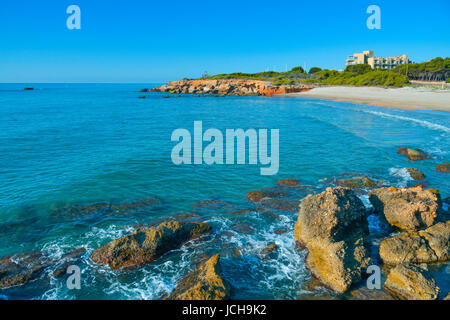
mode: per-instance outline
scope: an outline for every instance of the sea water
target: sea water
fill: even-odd
[[[450,115],[444,112],[404,110],[314,99],[283,97],[224,97],[185,95],[167,98],[160,93],[137,93],[139,89],[157,85],[127,84],[0,84],[0,257],[20,252],[41,251],[55,259],[77,248],[86,248],[81,264],[81,290],[68,290],[65,278],[54,278],[48,271],[26,285],[0,290],[0,296],[11,299],[159,299],[171,292],[179,280],[208,255],[220,253],[224,279],[231,282],[233,299],[295,299],[332,294],[323,289],[311,289],[307,284],[312,278],[303,263],[305,252],[296,247],[293,237],[293,229],[298,213],[294,211],[274,210],[267,212],[258,210],[245,198],[248,191],[274,187],[279,179],[296,178],[302,187],[291,199],[298,200],[310,193],[317,193],[334,184],[335,179],[347,175],[368,175],[382,185],[407,186],[415,183],[404,168],[415,167],[428,175],[424,183],[439,189],[443,198],[450,196],[450,181],[448,174],[436,172],[437,165],[450,160]],[[171,133],[180,127],[192,130],[194,121],[202,121],[204,128],[231,129],[279,129],[279,170],[277,175],[264,176],[257,165],[175,165],[171,160],[171,151],[176,143],[171,141]],[[93,263],[89,257],[92,252],[109,241],[131,232],[139,225],[152,225],[171,218],[188,219],[206,222],[213,226],[213,233],[165,255],[156,261],[131,271],[115,272],[104,266]],[[117,204],[135,203],[147,198],[158,199],[160,206],[105,214],[101,210],[69,214],[64,208],[102,203]],[[399,146],[414,146],[426,152],[433,158],[412,163],[396,152]],[[278,251],[274,257],[261,257],[260,251],[270,242],[278,244]],[[440,274],[439,282],[449,289],[448,276]],[[370,218],[372,229],[382,228],[376,219]],[[368,206],[367,195],[363,192],[359,195]],[[35,87],[34,91],[24,91],[23,87]],[[145,94],[147,99],[136,99]]]

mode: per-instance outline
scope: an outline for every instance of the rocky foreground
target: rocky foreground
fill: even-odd
[[[221,209],[234,215],[244,215],[253,211],[273,216],[279,211],[299,214],[292,234],[300,250],[307,250],[304,263],[317,283],[347,299],[349,293],[353,299],[403,299],[434,300],[450,296],[448,292],[442,292],[433,278],[434,274],[430,269],[447,264],[450,259],[450,222],[448,213],[443,208],[443,203],[450,204],[449,198],[442,199],[438,190],[420,185],[402,188],[386,187],[382,181],[362,175],[357,175],[330,181],[333,186],[317,194],[308,187],[300,185],[297,179],[278,180],[277,187],[251,191],[247,195],[251,208],[237,210],[232,204],[218,200],[203,200],[193,206],[197,210]],[[68,266],[89,258],[95,263],[119,272],[136,268],[155,261],[171,251],[176,250],[193,240],[201,241],[216,230],[207,223],[185,221],[173,219],[148,227],[138,226],[135,231],[103,245],[91,253],[82,248],[67,253],[56,259],[39,251],[10,255],[0,259],[0,288],[23,285],[43,277],[60,277],[65,275]],[[180,300],[218,300],[230,298],[233,290],[228,281],[223,278],[219,254],[202,258],[200,263],[178,282],[171,293],[161,298]],[[50,217],[54,219],[75,218],[92,214],[98,214],[119,216],[131,212],[138,212],[143,208],[154,209],[163,205],[159,198],[146,198],[140,201],[114,205],[103,203],[86,206],[69,206],[56,209]],[[417,149],[407,147],[399,149],[399,154],[409,157],[412,162],[427,159],[428,155]],[[380,289],[369,289],[365,282],[374,266],[381,269]],[[259,254],[260,259],[275,258],[279,247],[275,242],[269,242]],[[369,231],[368,216],[376,216],[388,231]],[[240,223],[231,226],[234,231],[245,234],[255,229],[251,226]],[[420,180],[426,176],[414,168],[407,168],[411,175]],[[359,196],[366,193],[373,208],[367,209]],[[294,200],[284,198],[291,192],[305,194]],[[281,234],[291,231],[287,228],[274,230],[274,234]],[[235,256],[245,253],[245,248],[236,248]]]
[[[151,91],[156,92],[164,92],[178,94],[201,94],[224,95],[249,96],[268,96],[291,93],[308,91],[317,85],[308,84],[291,86],[276,86],[267,81],[257,80],[229,79],[231,80],[186,80],[172,81],[167,84],[150,90],[146,89],[141,90],[141,92]]]

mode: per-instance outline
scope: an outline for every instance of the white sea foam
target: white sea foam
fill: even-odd
[[[431,121],[421,120],[417,119],[403,116],[391,114],[377,111],[365,110],[360,109],[359,111],[360,111],[376,115],[387,118],[392,118],[400,120],[408,121],[416,123],[420,125],[429,129],[443,131],[447,133],[450,133],[450,128],[442,125],[430,122]]]
[[[408,183],[408,182],[413,180],[408,171],[406,168],[390,168],[389,171],[390,175],[397,178],[398,179],[397,186],[398,187],[406,187]]]

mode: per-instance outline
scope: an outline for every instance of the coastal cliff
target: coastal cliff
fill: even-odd
[[[185,80],[172,81],[165,85],[155,88],[149,91],[174,93],[179,94],[206,94],[229,95],[256,96],[269,96],[273,95],[291,93],[308,91],[316,86],[311,84],[288,86],[276,86],[267,81],[257,80],[234,79],[214,80]]]

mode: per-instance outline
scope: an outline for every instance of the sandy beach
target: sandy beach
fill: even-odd
[[[387,89],[375,87],[353,87],[338,86],[334,87],[323,87],[313,89],[307,92],[293,93],[285,95],[292,97],[302,97],[324,99],[349,102],[362,103],[379,106],[397,108],[429,110],[434,110],[450,112],[450,91],[448,88],[444,90],[434,89],[427,87],[411,88],[413,87],[395,88],[391,88]]]

